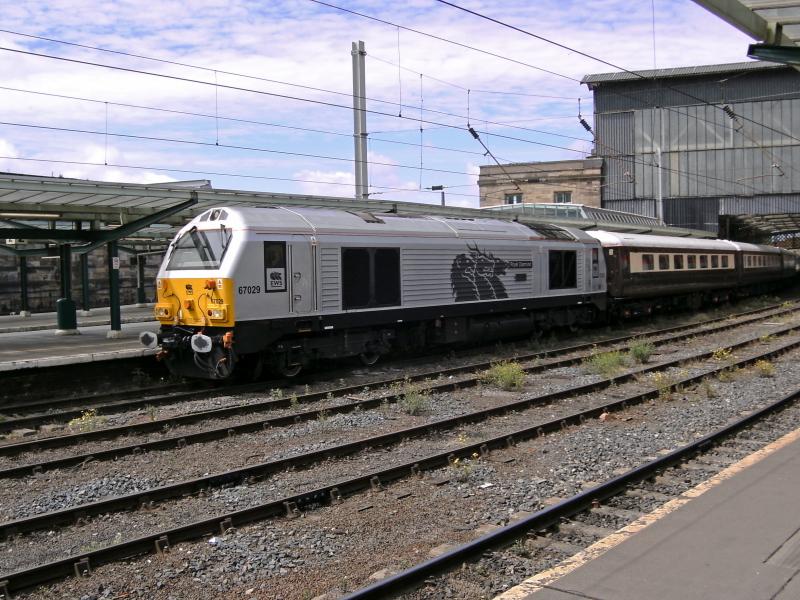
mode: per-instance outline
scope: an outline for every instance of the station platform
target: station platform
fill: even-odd
[[[122,316],[121,338],[107,339],[110,324],[108,308],[92,309],[90,316],[78,316],[78,335],[55,336],[56,324],[55,313],[42,313],[30,317],[10,316],[0,317],[0,372],[15,371],[43,367],[52,367],[93,362],[141,357],[156,354],[156,349],[148,349],[141,345],[138,338],[140,331],[157,331],[159,324],[153,319],[152,306],[143,307],[123,306],[121,310]]]
[[[56,329],[56,312],[46,312],[44,313],[34,313],[27,317],[16,315],[0,315],[0,334]],[[136,305],[121,305],[121,323],[155,322],[153,315],[153,303],[142,306]],[[94,326],[110,325],[110,309],[106,307],[92,308],[89,315],[83,317],[81,309],[77,311],[78,328]]]
[[[796,430],[735,464],[684,494],[547,572],[541,573],[500,595],[494,600],[712,600],[798,600],[800,594],[800,430]]]

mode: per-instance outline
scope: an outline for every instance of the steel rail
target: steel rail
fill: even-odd
[[[495,416],[568,397],[588,393],[602,387],[646,373],[712,357],[715,351],[708,351],[692,356],[651,366],[617,377],[540,396],[531,396],[509,403],[424,424],[280,459],[269,461],[120,496],[112,497],[89,503],[0,523],[0,538],[56,526],[72,524],[96,515],[135,509],[155,503],[197,493],[210,488],[254,480],[290,468],[304,468],[328,459],[350,455],[367,448],[382,447],[466,423],[472,423]],[[634,394],[626,399],[576,413],[589,417],[599,415],[602,410],[623,402],[631,403],[650,398],[654,394],[652,390],[641,394]],[[757,359],[800,346],[799,339],[783,345],[776,350],[763,353]],[[744,347],[758,340],[753,338],[727,347],[732,350]],[[784,328],[779,334],[800,330],[800,324]]]
[[[264,419],[253,420],[244,423],[207,429],[195,433],[179,434],[145,442],[135,442],[122,446],[15,466],[0,470],[0,479],[26,476],[58,468],[67,468],[93,461],[113,460],[122,456],[154,450],[170,450],[194,443],[206,442],[248,433],[253,433],[275,427],[283,427],[318,419],[323,412],[328,415],[345,414],[356,410],[374,408],[385,402],[393,403],[399,401],[403,393],[389,392],[366,400],[360,400],[335,406]],[[478,383],[481,377],[476,375],[466,379],[427,384],[424,391],[439,393],[470,387]],[[525,372],[532,373],[578,364],[585,359],[586,355],[572,357],[524,367]],[[680,334],[653,342],[656,346],[671,343],[699,334],[712,334],[742,325],[741,321],[733,324],[729,323],[709,330]],[[612,380],[603,380],[592,385],[591,392],[611,385],[610,381],[616,384],[623,383],[640,374],[667,367],[656,365],[625,375],[618,376]],[[7,446],[20,452],[26,449],[32,450],[42,448],[37,440]],[[72,441],[74,437],[82,438],[87,434],[76,434],[72,436],[63,436],[44,439],[51,440],[49,448],[58,447],[51,445],[60,440]],[[489,367],[488,362],[478,365],[470,365],[470,369]],[[547,395],[548,400],[558,399]],[[1,456],[4,448],[0,447]]]
[[[632,486],[640,483],[658,473],[708,451],[723,440],[768,416],[783,409],[800,399],[800,388],[775,402],[737,420],[731,424],[658,458],[529,516],[444,553],[436,557],[345,596],[343,600],[383,600],[394,597],[406,590],[417,587],[430,577],[440,575],[453,568],[476,559],[485,552],[507,544],[533,531],[543,530],[591,507],[594,503],[622,493]]]
[[[196,382],[190,383],[168,383],[160,385],[141,386],[137,388],[111,392],[105,395],[91,394],[74,395],[55,398],[33,400],[14,404],[6,403],[0,404],[0,412],[7,414],[35,413],[31,416],[40,414],[44,416],[54,415],[58,417],[61,413],[55,412],[48,413],[47,411],[59,406],[65,405],[69,406],[74,405],[85,407],[90,405],[105,402],[110,406],[117,405],[114,403],[129,401],[131,397],[141,396],[142,393],[153,393],[159,396],[166,396],[171,393],[177,393],[190,387]],[[8,420],[14,422],[17,417]]]
[[[44,424],[67,421],[81,417],[87,408],[91,408],[98,415],[113,414],[120,411],[180,402],[200,397],[207,397],[210,391],[207,387],[194,390],[180,391],[155,395],[133,400],[123,400],[106,404],[89,405],[63,411],[30,415],[6,419],[0,423],[0,433],[8,432],[16,429],[37,427]],[[774,316],[795,310],[791,308],[781,310],[782,304],[766,307],[686,325],[680,325],[648,332],[616,337],[517,356],[514,360],[528,360],[583,350],[595,346],[613,345],[637,338],[658,336],[707,326],[716,323],[776,311]],[[240,404],[208,411],[198,411],[192,415],[203,415],[220,416],[219,411],[231,410],[236,412],[226,414],[239,414],[250,411],[254,406],[264,406],[270,409],[288,406],[289,402],[288,397],[279,400],[256,404]],[[365,384],[361,384],[319,393],[298,395],[298,402],[315,402],[330,392],[336,395],[351,394],[364,388]],[[219,395],[228,395],[253,392],[263,392],[268,389],[264,383],[250,383],[241,385],[218,388]],[[26,404],[0,406],[0,412],[10,413],[16,410],[25,410]],[[484,367],[468,365],[445,370],[448,375],[471,369]],[[365,385],[369,387],[386,385],[406,378],[398,378]],[[92,404],[97,400],[97,396],[89,396],[84,399]],[[269,385],[284,384],[287,380],[273,380]],[[422,374],[412,381],[432,376],[431,374]],[[163,420],[158,420],[159,426],[170,425]],[[45,406],[47,402],[37,402],[36,406]],[[78,403],[79,399],[70,401],[71,405]],[[752,319],[747,322],[761,319]]]
[[[485,361],[440,370],[384,380],[365,385],[361,384],[290,397],[247,404],[241,404],[196,412],[130,425],[124,425],[71,434],[43,437],[14,443],[0,444],[0,456],[11,456],[26,452],[35,452],[46,449],[60,448],[92,441],[113,439],[125,435],[158,432],[174,427],[217,418],[222,418],[289,407],[295,399],[300,403],[316,402],[331,397],[340,397],[379,387],[388,387],[399,382],[411,381],[416,382],[432,378],[454,376],[474,371],[481,371],[491,367],[493,361]],[[694,331],[698,325],[685,325],[668,328],[649,333],[608,338],[599,342],[589,342],[548,351],[515,356],[515,360],[527,361],[587,350],[595,350],[599,347],[617,344],[641,338],[668,334],[675,331],[691,331],[687,333],[653,341],[654,346],[662,345],[697,335],[709,335],[796,311],[796,307],[767,314]],[[530,373],[552,368],[558,368],[579,363],[586,355],[579,356],[527,367],[525,371]],[[255,431],[244,424],[210,430],[204,440],[219,439],[219,432],[224,430],[226,436]],[[426,389],[436,392],[451,391],[454,383],[446,382],[438,384],[429,384]],[[468,387],[477,383],[480,377],[474,376],[457,382],[458,387]],[[307,420],[308,411],[291,416],[297,420]],[[710,322],[729,321],[730,317],[706,321],[700,325],[705,328]],[[328,408],[329,413],[348,412],[337,407]],[[391,401],[396,395],[391,394],[386,397]],[[131,444],[132,449],[142,444]],[[180,435],[175,440],[188,437]],[[0,471],[0,477],[4,476],[4,471]]]
[[[411,476],[421,476],[422,472],[451,464],[456,458],[473,456],[476,451],[485,456],[492,450],[506,447],[522,440],[535,438],[570,425],[584,423],[586,418],[597,417],[605,412],[616,411],[657,396],[662,392],[657,388],[645,392],[512,432],[489,438],[407,463],[391,467],[241,510],[217,515],[185,525],[164,530],[100,549],[75,555],[31,568],[0,576],[0,591],[9,594],[73,575],[88,575],[96,566],[153,552],[167,552],[172,545],[280,515],[297,516],[302,508],[335,502],[366,489],[383,489],[386,483]],[[529,530],[546,527],[538,523],[549,523],[579,511],[592,501],[613,495],[630,482],[639,481],[714,443],[721,435],[717,432],[608,482],[555,505],[528,518],[407,571],[384,580],[357,593],[367,593],[363,598],[383,598],[389,591],[378,592],[375,586],[394,585],[392,592],[418,581],[421,573],[434,574],[479,552],[508,540]],[[765,357],[772,357],[799,347],[800,341],[794,341],[772,350],[677,381],[669,387],[674,392],[724,370],[743,367]],[[799,390],[780,400],[741,419],[720,431],[735,431],[792,402],[800,396]]]

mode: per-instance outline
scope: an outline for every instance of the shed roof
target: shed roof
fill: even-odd
[[[635,81],[645,79],[656,79],[686,77],[694,77],[776,69],[787,68],[785,65],[760,61],[746,61],[748,62],[681,67],[625,72],[627,71],[584,75],[581,83],[592,85],[603,83],[624,82]]]

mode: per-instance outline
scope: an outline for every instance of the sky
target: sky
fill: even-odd
[[[146,184],[208,179],[214,188],[346,197],[354,195],[351,43],[365,42],[367,115],[370,198],[439,203],[439,193],[426,188],[444,186],[448,205],[478,206],[477,176],[480,164],[543,161],[586,157],[591,151],[591,136],[578,121],[579,112],[592,124],[592,94],[580,81],[584,75],[618,70],[600,62],[433,0],[410,0],[400,3],[365,0],[164,1],[125,0],[99,4],[88,0],[33,0],[4,5],[0,36],[0,171]],[[743,62],[750,39],[689,0],[460,0],[454,3],[629,70]],[[480,142],[469,135],[468,124],[479,134]]]

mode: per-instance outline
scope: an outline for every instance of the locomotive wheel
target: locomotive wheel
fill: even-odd
[[[298,375],[302,369],[302,364],[296,364],[290,365],[286,364],[282,364],[279,368],[279,373],[285,377],[290,378],[294,377]]]
[[[361,362],[364,366],[372,366],[376,364],[380,358],[380,354],[376,352],[364,352],[358,355]]]

